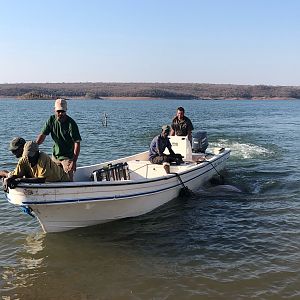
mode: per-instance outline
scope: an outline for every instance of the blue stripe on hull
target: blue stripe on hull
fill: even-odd
[[[179,183],[176,184],[170,187],[165,188],[147,192],[133,194],[127,195],[117,195],[108,197],[104,197],[88,198],[64,200],[42,201],[38,201],[34,202],[30,201],[23,202],[24,205],[37,205],[58,204],[73,203],[88,202],[99,201],[112,200],[123,199],[142,196],[151,195],[157,193],[175,188],[182,185]],[[195,179],[212,170],[214,169],[212,168],[211,168],[206,171],[191,178],[183,182],[185,183],[189,182]],[[191,173],[195,171],[197,171],[200,169],[195,169],[190,171]],[[168,179],[172,179],[174,177],[172,177]],[[185,172],[185,174],[187,173],[189,172]],[[164,179],[161,180],[165,180],[165,177]],[[143,182],[146,183],[148,182]]]

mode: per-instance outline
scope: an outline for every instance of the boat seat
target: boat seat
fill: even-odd
[[[147,178],[148,168],[149,165],[151,165],[151,162],[148,160],[132,160],[127,162],[129,169],[130,178],[133,180]]]

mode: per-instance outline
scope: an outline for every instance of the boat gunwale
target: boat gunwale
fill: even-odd
[[[181,176],[195,171],[205,167],[217,161],[225,156],[231,152],[230,148],[225,150],[219,157],[215,156],[213,158],[211,161],[205,161],[201,163],[192,162],[196,164],[193,168],[176,173],[172,173],[161,176],[155,178],[147,179],[147,178],[139,180],[133,181],[126,180],[120,181],[91,181],[87,182],[83,181],[74,182],[44,183],[21,183],[17,185],[17,188],[30,189],[70,189],[74,188],[95,187],[102,186],[104,187],[126,185],[138,185],[147,183],[151,183],[164,180],[169,180],[179,175]],[[211,167],[208,171],[214,168],[215,167]],[[200,174],[200,175],[206,173],[206,172]]]
[[[24,206],[25,205],[61,205],[75,203],[97,202],[100,201],[107,201],[124,200],[130,198],[135,198],[137,197],[150,195],[162,192],[168,190],[173,189],[179,186],[182,186],[182,183],[178,182],[177,184],[156,190],[155,190],[133,194],[123,195],[117,195],[102,197],[86,198],[85,200],[84,198],[80,199],[65,199],[61,200],[33,201],[35,202],[30,201],[26,201],[22,202]],[[191,181],[214,169],[213,167],[204,172],[197,175],[184,181],[183,183],[186,183]],[[170,176],[166,179],[170,179],[173,178],[177,176],[176,174],[169,174],[175,176]],[[192,172],[197,169],[194,169],[190,171]]]

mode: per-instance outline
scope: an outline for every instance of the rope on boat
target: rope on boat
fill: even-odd
[[[128,172],[129,174],[138,170],[144,167],[148,166],[148,164],[146,164],[142,166],[137,168],[138,169],[133,170],[129,170]]]
[[[173,173],[169,173],[172,174],[176,175],[176,177],[177,177],[179,181],[182,186],[182,188],[179,193],[179,196],[189,196],[193,193],[192,192],[187,186],[186,187],[182,180],[179,174],[175,172]],[[129,173],[131,173],[136,171],[144,167],[148,166],[148,164],[146,164],[134,170],[129,171]]]
[[[203,161],[207,162],[211,165],[218,175],[220,179],[221,184],[224,184],[225,180],[224,175],[223,177],[220,173],[215,167],[212,162],[206,159],[206,158],[205,156]],[[222,149],[224,149],[223,147]]]
[[[187,197],[192,195],[192,191],[184,184],[179,174],[175,172],[173,173],[169,173],[172,174],[176,175],[176,177],[177,177],[179,181],[182,186],[182,188],[179,193],[179,196],[182,197],[186,196]]]

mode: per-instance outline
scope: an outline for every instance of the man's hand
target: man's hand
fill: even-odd
[[[8,193],[9,192],[9,188],[13,189],[14,188],[16,187],[19,182],[18,180],[13,177],[9,178],[5,178],[3,181],[3,188],[4,192]]]
[[[7,178],[3,179],[2,180],[2,187],[4,192],[8,192]]]
[[[6,178],[9,173],[7,170],[1,170],[0,173],[0,178]]]
[[[69,166],[69,170],[75,172],[76,170],[76,161],[72,161]]]

